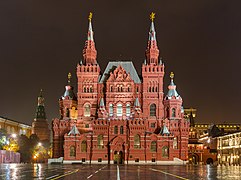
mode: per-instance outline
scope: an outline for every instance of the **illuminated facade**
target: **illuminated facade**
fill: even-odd
[[[5,129],[7,132],[7,134],[13,134],[20,135],[22,134],[27,136],[28,138],[31,134],[31,126],[23,123],[21,123],[17,121],[9,119],[4,117],[0,117],[0,129]]]
[[[177,92],[174,82],[174,74],[170,73],[171,81],[168,87],[168,92],[165,96],[163,90],[164,65],[161,59],[159,59],[159,50],[157,45],[156,34],[152,15],[152,20],[149,35],[148,45],[146,51],[146,59],[142,65],[142,77],[138,75],[132,61],[113,61],[109,62],[103,74],[100,74],[100,67],[96,60],[97,54],[94,41],[91,20],[90,16],[88,35],[83,52],[83,59],[77,66],[78,92],[76,97],[73,91],[73,87],[70,84],[70,76],[66,87],[66,91],[59,101],[60,111],[61,118],[53,120],[53,158],[64,157],[64,163],[78,162],[89,163],[115,163],[126,164],[130,163],[179,164],[184,164],[187,159],[188,153],[188,144],[189,122],[184,117],[184,111],[182,105],[182,98]]]
[[[236,132],[238,133],[234,133],[218,137],[217,140],[218,158],[218,164],[221,165],[241,165],[241,158],[240,160],[241,152],[241,132]]]

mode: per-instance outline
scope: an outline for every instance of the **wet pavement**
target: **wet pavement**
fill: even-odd
[[[0,164],[0,179],[12,180],[13,179],[22,179],[26,180],[31,179],[53,179],[51,180],[60,179],[75,180],[79,179],[102,180],[134,180],[138,179],[149,180],[154,180],[158,179],[169,180],[180,179],[185,180],[189,179],[198,180],[206,179],[210,180],[221,179],[230,179],[235,180],[241,179],[241,166],[226,166],[220,167],[207,165],[192,166],[194,165],[180,166],[166,166],[144,165],[59,165],[37,164]]]

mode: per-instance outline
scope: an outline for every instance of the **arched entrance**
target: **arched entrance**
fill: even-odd
[[[206,164],[213,164],[213,159],[212,158],[208,158],[206,161]]]
[[[114,151],[114,164],[123,164],[124,160],[123,153],[122,151]]]
[[[193,154],[189,155],[189,163],[192,164],[197,164],[199,161],[199,156],[196,154]]]

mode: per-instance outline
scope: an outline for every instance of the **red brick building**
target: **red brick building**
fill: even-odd
[[[159,53],[154,26],[153,17],[151,24],[146,52],[146,59],[142,66],[142,72],[141,76],[138,75],[136,69],[131,61],[110,61],[102,75],[97,59],[97,52],[94,41],[91,21],[91,17],[89,23],[88,35],[83,52],[83,59],[77,66],[78,92],[76,97],[73,91],[73,87],[70,84],[70,77],[64,94],[59,101],[61,118],[53,120],[53,158],[64,157],[64,163],[78,162],[93,163],[155,163],[159,164],[164,163],[185,163],[180,160],[187,160],[188,156],[188,143],[189,123],[184,117],[184,113],[182,105],[182,98],[177,92],[174,82],[174,74],[170,73],[171,81],[168,87],[168,93],[164,95],[163,88],[164,66],[162,61],[159,57]]]

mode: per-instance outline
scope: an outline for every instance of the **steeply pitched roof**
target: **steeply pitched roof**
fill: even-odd
[[[80,134],[76,126],[77,125],[74,125],[71,130],[68,134],[69,135],[75,135]]]
[[[106,82],[106,81],[109,77],[110,72],[112,72],[119,66],[117,65],[121,65],[122,69],[123,67],[127,73],[130,73],[130,76],[132,80],[134,80],[135,83],[141,83],[141,81],[132,62],[130,61],[110,61],[107,66],[99,82],[99,83],[103,83]]]

